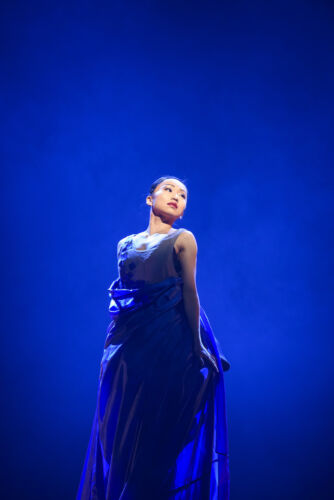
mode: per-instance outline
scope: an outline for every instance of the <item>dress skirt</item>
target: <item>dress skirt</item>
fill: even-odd
[[[108,329],[102,357],[95,414],[88,446],[77,493],[76,500],[210,500],[228,500],[230,485],[226,410],[223,372],[229,369],[229,363],[222,353],[203,308],[200,309],[200,325],[202,342],[216,358],[219,374],[208,363],[202,367],[192,352],[192,334],[187,321],[182,298],[182,279],[171,276],[163,281],[133,289],[121,287],[120,277],[108,288],[111,299],[109,310],[112,319]]]

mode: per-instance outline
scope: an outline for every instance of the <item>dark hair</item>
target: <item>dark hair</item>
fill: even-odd
[[[162,182],[167,179],[175,179],[181,182],[187,187],[185,183],[185,180],[183,180],[175,176],[171,176],[167,175],[159,178],[155,181],[152,184],[149,191],[149,194],[152,194],[158,185]]]

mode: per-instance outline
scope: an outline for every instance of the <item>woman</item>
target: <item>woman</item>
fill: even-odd
[[[119,276],[109,287],[111,322],[108,327],[101,364],[96,409],[88,448],[76,500],[213,500],[227,500],[229,496],[229,462],[223,370],[229,370],[230,364],[223,355],[204,311],[199,302],[196,286],[197,243],[192,232],[183,228],[175,229],[172,225],[182,217],[187,204],[188,192],[186,185],[177,177],[163,176],[153,183],[145,202],[151,207],[148,228],[143,232],[125,237],[119,241],[117,249]]]

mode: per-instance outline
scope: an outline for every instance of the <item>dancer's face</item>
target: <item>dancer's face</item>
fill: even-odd
[[[187,201],[187,189],[184,184],[176,179],[170,178],[172,179],[166,179],[158,185],[153,193],[146,198],[147,204],[151,205],[155,215],[164,215],[171,219],[175,220],[182,216],[186,207]],[[173,202],[176,206],[172,206]]]

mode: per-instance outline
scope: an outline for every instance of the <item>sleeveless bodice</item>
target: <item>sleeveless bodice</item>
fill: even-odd
[[[124,238],[120,241],[117,258],[118,258],[118,264],[119,276],[124,287],[139,287],[147,283],[157,283],[171,276],[177,277],[181,276],[181,267],[178,261],[174,246],[176,240],[179,234],[186,229],[180,228],[169,234],[156,233],[148,237],[146,250],[137,250],[134,239],[137,234],[132,234]]]

